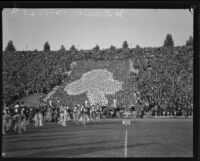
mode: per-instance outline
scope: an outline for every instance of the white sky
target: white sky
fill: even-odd
[[[101,48],[108,48],[112,44],[118,48],[122,46],[123,41],[127,40],[129,46],[134,47],[138,44],[142,47],[155,47],[162,46],[165,38],[167,34],[171,34],[176,46],[185,44],[186,40],[193,35],[193,16],[188,10],[180,9],[4,9],[2,14],[3,18],[3,51],[5,48],[9,40],[13,40],[14,45],[17,50],[26,50],[26,45],[28,50],[35,50],[33,49],[43,50],[43,45],[47,40],[51,46],[51,50],[58,50],[62,44],[68,49],[73,45],[74,45],[80,49],[92,49],[97,43]]]

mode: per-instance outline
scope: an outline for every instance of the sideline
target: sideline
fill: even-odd
[[[129,118],[130,121],[146,122],[155,122],[153,121],[157,122],[156,121],[160,122],[164,121],[162,122],[169,121],[173,121],[171,122],[176,121],[180,121],[180,122],[184,121],[182,122],[187,121],[193,121],[193,118]],[[124,118],[102,118],[104,119],[100,119],[100,123],[103,122],[120,122],[124,120]]]

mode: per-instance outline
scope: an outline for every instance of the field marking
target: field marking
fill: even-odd
[[[128,133],[126,129],[125,138],[125,151],[124,149],[125,154],[124,152],[125,158],[127,158],[127,139],[128,141],[127,133]]]

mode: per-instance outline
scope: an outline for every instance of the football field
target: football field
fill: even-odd
[[[122,158],[125,157],[125,150],[126,130],[127,132],[127,157],[193,157],[193,123],[192,119],[137,119],[131,120],[131,125],[122,125],[122,120],[110,119],[104,119],[100,123],[92,124],[88,124],[85,126],[69,123],[65,128],[55,123],[45,122],[43,127],[34,127],[33,124],[27,126],[27,131],[23,134],[19,135],[13,134],[8,134],[3,136],[3,140],[2,148],[5,155],[4,157],[22,157],[41,158],[43,157],[48,158],[57,157],[55,158],[80,157],[100,157],[104,158],[111,157],[118,157]]]

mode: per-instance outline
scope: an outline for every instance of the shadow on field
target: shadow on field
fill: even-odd
[[[99,130],[103,130],[112,129],[110,128],[97,128],[99,127],[94,128],[90,128],[86,127],[80,128],[80,127],[76,129],[67,129],[67,126],[66,129],[61,130],[61,129],[47,130],[44,132],[49,133],[55,133],[53,132],[60,133],[66,133],[76,131],[84,131],[95,130],[93,131]],[[35,132],[30,133],[30,132],[27,134],[35,134]],[[45,131],[40,131],[43,132]],[[37,132],[39,132],[38,130]]]
[[[112,150],[121,149],[124,147],[122,146],[112,146],[108,147],[96,146],[90,146],[88,147],[80,147],[68,149],[55,149],[51,151],[46,151],[40,152],[42,151],[33,152],[32,154],[28,154],[20,157],[29,157],[42,158],[61,157],[78,157],[80,155],[92,153],[100,151],[107,151]],[[104,155],[102,155],[102,157],[107,157]],[[100,157],[98,156],[97,156],[95,157]],[[121,157],[123,157],[122,155]]]
[[[18,152],[23,151],[23,153],[30,152],[28,151],[36,150],[36,153],[38,153],[38,151],[45,150],[43,151],[42,152],[42,153],[48,151],[48,152],[52,150],[53,150],[53,154],[57,149],[63,150],[61,149],[65,149],[66,151],[71,150],[76,150],[76,148],[71,149],[71,147],[75,147],[84,146],[86,148],[90,148],[86,146],[95,145],[97,145],[107,143],[114,143],[123,141],[125,140],[109,140],[111,141],[105,140],[105,141],[93,142],[77,143],[70,144],[58,145],[51,146],[37,147],[26,148],[22,147],[17,148],[17,151],[16,149],[12,150],[9,150],[9,152],[15,151]],[[91,148],[93,148],[92,146]]]
[[[59,134],[54,134],[55,132],[54,133],[43,132],[41,133],[36,134],[34,133],[28,133],[30,132],[22,134],[21,135],[17,134],[10,136],[9,135],[5,136],[4,135],[4,139],[8,138],[8,136],[10,141],[18,139],[24,139],[35,138],[39,138],[54,137],[59,137],[64,135],[67,136],[74,136],[74,135],[69,133],[63,132],[56,132],[57,133]],[[32,135],[33,134],[35,135]]]
[[[17,139],[13,140],[12,140],[7,141],[11,143],[15,143],[24,142],[22,143],[28,142],[28,143],[41,141],[45,141],[60,140],[67,139],[71,139],[71,136],[73,135],[67,136],[53,135],[49,136],[50,137],[46,136],[38,136],[38,138],[36,138],[32,137],[32,136],[28,138],[23,138],[19,139],[15,140]],[[51,137],[54,136],[53,138]]]
[[[100,151],[108,151],[112,150],[121,149],[124,147],[122,146],[118,146],[102,147],[96,147],[92,146],[94,147],[86,147],[80,148],[80,147],[67,150],[55,150],[54,153],[55,151],[54,155],[48,156],[51,157],[79,157],[77,156],[85,154],[94,153]],[[35,156],[37,155],[41,157],[45,157],[49,154],[47,153],[44,153],[40,154],[35,154]],[[109,156],[101,155],[102,158],[108,157]],[[99,157],[101,156],[97,156],[95,157]],[[120,155],[119,153],[116,154]],[[118,157],[120,157],[119,155]],[[122,155],[121,157],[123,157]]]
[[[110,127],[104,128],[106,127],[102,128],[102,127],[89,126],[85,125],[87,126],[80,126],[76,128],[66,127],[60,127],[55,129],[55,127],[53,130],[47,129],[36,129],[33,131],[29,131],[22,134],[21,135],[17,134],[6,134],[5,138],[6,137],[8,137],[9,135],[10,139],[22,138],[26,136],[24,135],[30,135],[29,137],[40,137],[55,136],[59,136],[64,134],[68,135],[72,135],[67,133],[82,131],[81,132],[85,131],[86,133],[89,130],[95,130],[93,131],[104,130],[111,130],[111,128]],[[31,134],[35,134],[36,132],[41,134],[39,135],[33,135],[31,136]],[[56,131],[57,135],[51,135],[51,133],[55,133]]]
[[[120,124],[122,122],[117,120],[118,121],[105,121],[107,120],[101,122],[98,124],[105,124],[103,125],[108,124]]]

